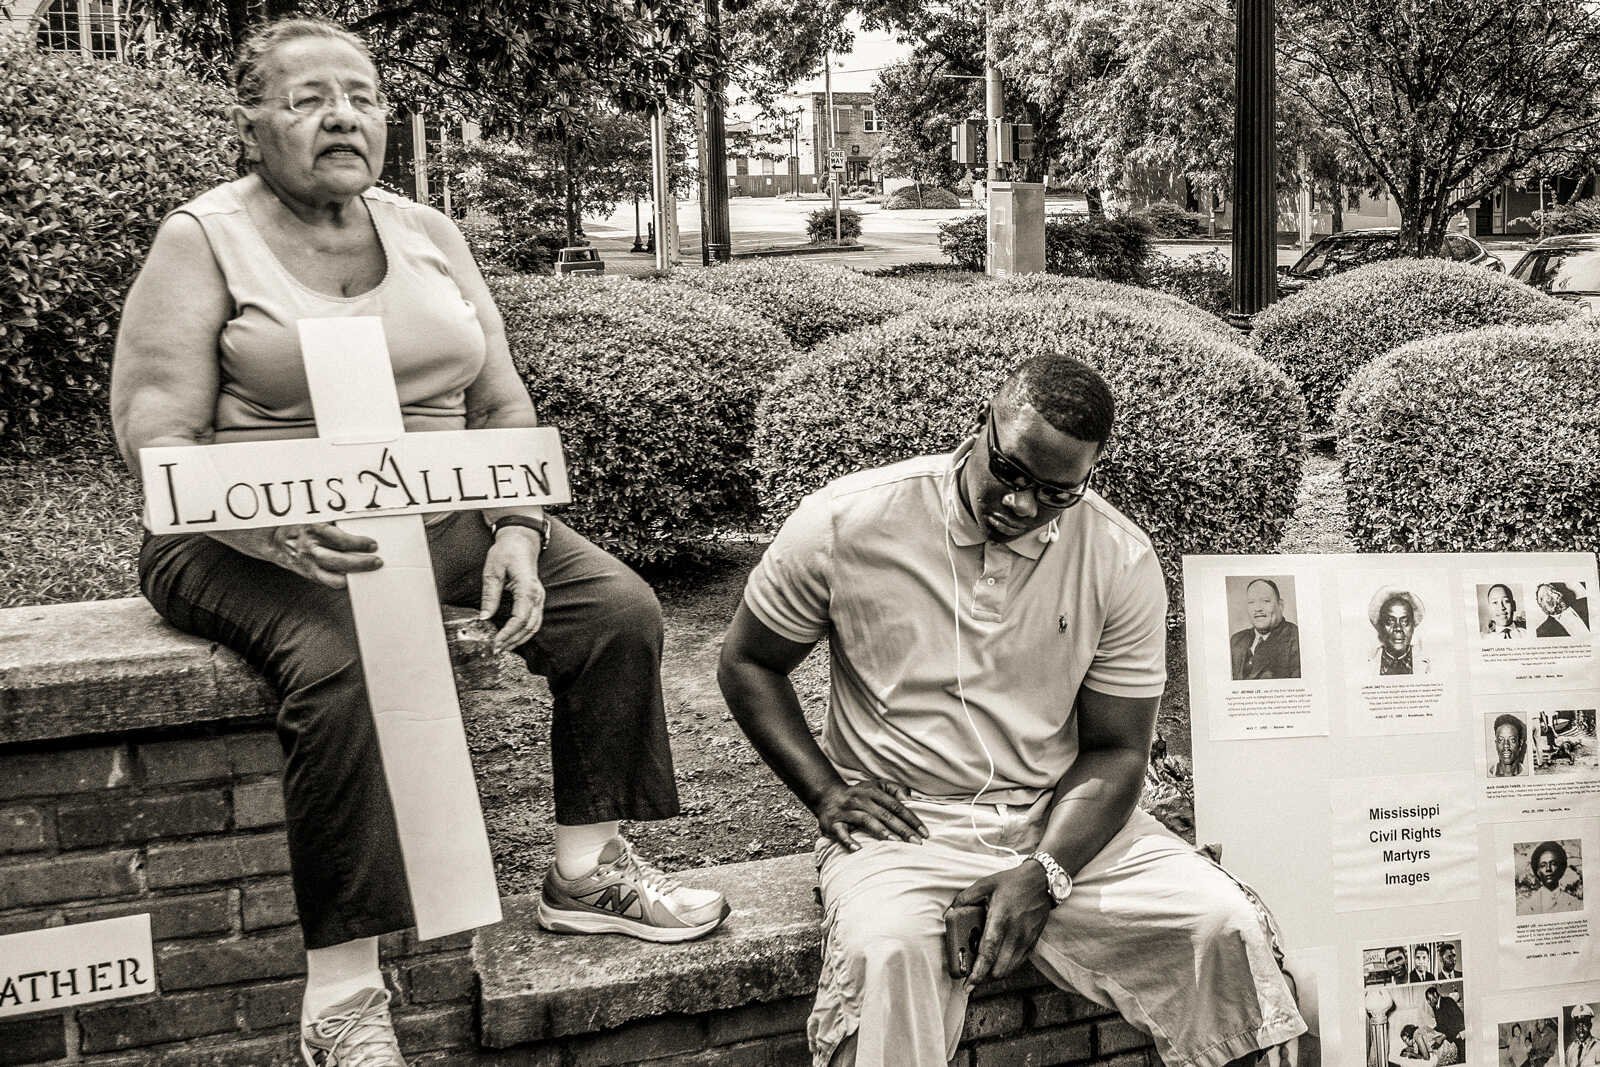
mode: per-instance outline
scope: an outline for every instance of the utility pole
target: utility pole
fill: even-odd
[[[1235,214],[1232,241],[1232,304],[1229,319],[1237,327],[1247,330],[1252,317],[1276,300],[1276,273],[1275,30],[1274,0],[1235,0],[1237,27],[1234,184]]]
[[[727,144],[724,111],[726,78],[719,58],[714,64],[705,95],[704,122],[706,146],[706,166],[702,173],[705,189],[706,207],[701,221],[706,262],[727,263],[731,258],[731,242],[729,196],[727,173]],[[719,51],[721,45],[719,0],[705,0],[705,17],[708,38]]]
[[[836,145],[836,120],[831,83],[831,49],[825,51],[825,103],[827,114],[829,178],[830,194],[834,219],[835,243],[839,243],[841,239],[838,175],[832,166],[832,160]]]
[[[993,40],[992,24],[995,16],[995,0],[985,0],[984,44],[985,54],[985,118],[987,161],[986,182],[992,183],[1000,179],[1000,125],[1004,112],[1003,90]]]

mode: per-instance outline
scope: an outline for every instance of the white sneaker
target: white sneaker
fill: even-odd
[[[388,1007],[390,996],[385,989],[365,989],[327,1008],[320,1016],[301,1024],[301,1052],[308,1067],[406,1067],[395,1033]]]
[[[607,843],[601,854],[598,866],[588,874],[571,880],[562,877],[553,863],[547,873],[536,916],[543,929],[566,933],[619,933],[654,942],[681,942],[704,936],[723,922],[731,910],[720,892],[690,888],[639,859],[625,841],[617,836]]]

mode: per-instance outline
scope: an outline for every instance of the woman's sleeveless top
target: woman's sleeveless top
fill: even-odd
[[[295,279],[272,251],[246,211],[241,189],[258,178],[250,176],[215,188],[176,210],[193,216],[202,226],[231,295],[234,310],[219,335],[220,389],[213,422],[216,442],[309,437],[317,434],[295,325],[298,319],[374,315],[382,320],[406,429],[411,432],[465,428],[465,389],[478,377],[485,359],[485,339],[474,309],[456,284],[445,256],[426,233],[419,204],[375,188],[362,194],[383,248],[387,273],[373,290],[348,298],[315,292]]]

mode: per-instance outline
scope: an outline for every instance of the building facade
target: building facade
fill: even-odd
[[[745,135],[739,151],[729,153],[728,170],[731,189],[735,195],[771,196],[824,191],[828,188],[830,132],[826,93],[820,92],[783,95],[778,102],[782,118],[754,123],[729,123],[730,135],[736,131]],[[871,92],[834,92],[832,116],[832,145],[844,153],[845,168],[840,177],[842,187],[879,184],[880,179],[873,162],[884,137]]]

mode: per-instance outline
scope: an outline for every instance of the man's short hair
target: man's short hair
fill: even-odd
[[[1425,996],[1440,996],[1440,989],[1436,986],[1430,985],[1425,990]]]
[[[1248,582],[1245,587],[1248,592],[1250,586],[1259,583],[1267,585],[1273,592],[1276,598],[1281,601],[1282,597],[1279,587],[1273,578],[1255,578]]]
[[[1514,605],[1515,601],[1515,595],[1510,586],[1504,583],[1495,583],[1486,590],[1485,597],[1486,600],[1493,595],[1494,589],[1504,589],[1507,597]]]
[[[1100,374],[1082,360],[1057,352],[1045,352],[1030,358],[1010,374],[997,392],[998,396],[1023,401],[1031,405],[1050,426],[1062,433],[1082,441],[1103,444],[1110,436],[1115,416],[1115,402],[1109,387]]]
[[[1526,741],[1526,725],[1518,715],[1505,713],[1496,717],[1493,726],[1494,731],[1497,735],[1501,725],[1511,725],[1516,729],[1520,744]]]

